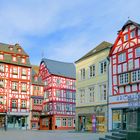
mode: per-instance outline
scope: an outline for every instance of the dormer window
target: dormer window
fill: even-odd
[[[126,53],[123,53],[119,54],[118,59],[120,64],[121,63],[126,61]]]
[[[2,64],[0,64],[0,72],[4,72],[4,65]]]
[[[24,63],[25,63],[25,58],[21,58],[21,62]]]
[[[128,34],[125,34],[124,37],[124,41],[128,41]]]
[[[3,54],[0,54],[0,60],[3,60],[4,56]]]
[[[13,49],[13,46],[9,46],[10,51],[14,50]]]
[[[16,49],[19,51],[17,52],[21,52],[21,48]]]
[[[17,57],[15,56],[13,56],[12,59],[15,63],[17,61]]]
[[[130,37],[130,38],[134,38],[135,36],[135,30],[133,30],[132,32],[131,30]]]
[[[35,82],[37,82],[37,76],[34,77]]]

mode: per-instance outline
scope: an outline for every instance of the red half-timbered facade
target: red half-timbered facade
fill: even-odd
[[[115,129],[135,129],[137,128],[138,120],[137,118],[139,107],[138,101],[140,96],[140,25],[130,20],[129,19],[126,23],[118,33],[118,36],[110,52],[110,85],[109,106],[109,128],[110,130]]]
[[[21,47],[19,44],[12,45],[4,44],[0,43],[0,111],[1,113],[5,113],[5,119],[8,127],[11,128],[20,128],[27,129],[28,127],[29,121],[29,107],[30,87],[30,82],[31,66],[29,61],[29,57]],[[2,122],[1,120],[0,118],[0,122]]]
[[[40,75],[44,83],[44,96],[43,107],[43,111],[42,115],[40,119],[40,129],[45,130],[57,130],[74,129],[75,125],[75,91],[76,93],[75,86],[75,68],[74,64],[70,63],[67,63],[51,60],[43,58],[41,62],[39,71],[39,75]]]
[[[44,85],[41,79],[38,75],[39,67],[37,66],[32,66],[32,77],[31,82],[32,82],[31,86],[31,90],[30,105],[30,128],[33,129],[37,129],[35,130],[39,129],[40,125],[39,126],[40,121],[38,120],[40,120],[40,116],[42,112],[43,107],[42,105],[44,97],[44,91],[43,89]]]

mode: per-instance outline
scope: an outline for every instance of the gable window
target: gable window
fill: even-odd
[[[22,70],[22,75],[25,76],[26,76],[26,69],[24,67]]]
[[[118,55],[118,59],[119,63],[127,61],[126,60],[126,53],[122,53]]]
[[[3,54],[0,54],[0,59],[3,60],[4,56]]]
[[[105,61],[101,62],[100,61],[99,66],[100,74],[102,74],[106,73],[107,69],[107,62]]]
[[[130,38],[134,38],[135,36],[135,30],[133,30],[132,32],[131,30],[130,37]]]
[[[128,84],[129,80],[129,73],[123,73],[125,74],[120,74],[119,77],[119,83],[120,85],[127,84]]]
[[[17,67],[13,67],[13,74],[17,74],[18,72],[18,71]]]
[[[90,72],[89,70],[89,74],[90,78],[95,76],[95,65],[91,65],[89,68]]]
[[[99,85],[100,94],[100,98],[102,102],[103,101],[107,100],[107,89],[106,84],[101,84],[103,85]]]
[[[0,79],[0,88],[3,88],[4,86],[4,80]]]
[[[21,100],[21,108],[26,108],[26,100]]]
[[[85,78],[85,68],[84,68],[80,70],[80,80],[84,80]]]
[[[15,56],[13,56],[12,59],[15,63],[17,61],[17,57]]]
[[[17,100],[14,100],[13,98],[12,103],[12,108],[17,108]]]
[[[124,41],[128,41],[128,34],[125,34],[124,37]]]
[[[21,58],[21,63],[25,63],[25,58]]]
[[[135,57],[140,57],[140,47],[137,47],[135,50]]]
[[[89,90],[90,97],[89,101],[92,102],[94,102],[94,87],[90,87]]]
[[[16,82],[12,82],[12,90],[16,90],[17,92],[18,88],[18,83]]]
[[[22,83],[21,86],[21,91],[26,91],[27,89],[27,84],[26,83]]]
[[[4,72],[4,65],[2,64],[0,64],[0,72]]]

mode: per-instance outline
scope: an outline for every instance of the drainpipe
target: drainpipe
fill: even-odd
[[[107,133],[109,130],[109,76],[110,66],[109,68],[110,64],[110,61],[108,56],[107,59]]]

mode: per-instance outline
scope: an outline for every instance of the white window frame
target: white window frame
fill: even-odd
[[[86,76],[86,72],[85,68],[82,68],[80,71],[80,76],[79,74],[80,80],[85,80]]]
[[[4,55],[2,54],[0,54],[0,59],[3,60],[4,59]]]
[[[85,89],[81,89],[79,90],[80,98],[80,103],[85,103]]]
[[[106,101],[107,99],[107,85],[108,84],[104,83],[100,85],[99,86],[100,100],[102,101]]]
[[[96,70],[95,65],[94,63],[93,65],[89,66],[89,76],[90,78],[95,77],[95,68]]]
[[[136,71],[131,72],[131,82],[139,82],[140,80],[140,70],[136,70]]]
[[[27,91],[27,83],[22,83],[21,86],[21,91]]]
[[[95,98],[94,100],[95,96],[95,87],[93,86],[94,87],[89,87],[89,102],[94,102]]]
[[[99,63],[99,68],[100,74],[105,74],[107,71],[107,61],[105,60],[100,62]]]
[[[130,83],[129,82],[129,73],[122,73],[124,74],[120,74],[119,77],[119,85],[122,85]]]
[[[25,68],[22,68],[22,75],[26,76],[27,74],[27,72]]]
[[[18,90],[18,83],[16,82],[12,82],[12,90]]]
[[[17,108],[18,103],[17,105],[18,100],[12,99],[11,103],[12,101],[12,108]]]
[[[118,55],[118,59],[119,63],[125,62],[126,60],[126,53],[125,52]]]
[[[124,41],[128,41],[129,38],[128,33],[124,35]]]
[[[62,118],[62,126],[65,127],[67,126],[67,118]]]
[[[2,79],[0,79],[0,88],[4,87],[4,80]]]
[[[21,108],[26,108],[27,106],[27,101],[25,100],[21,100]]]

